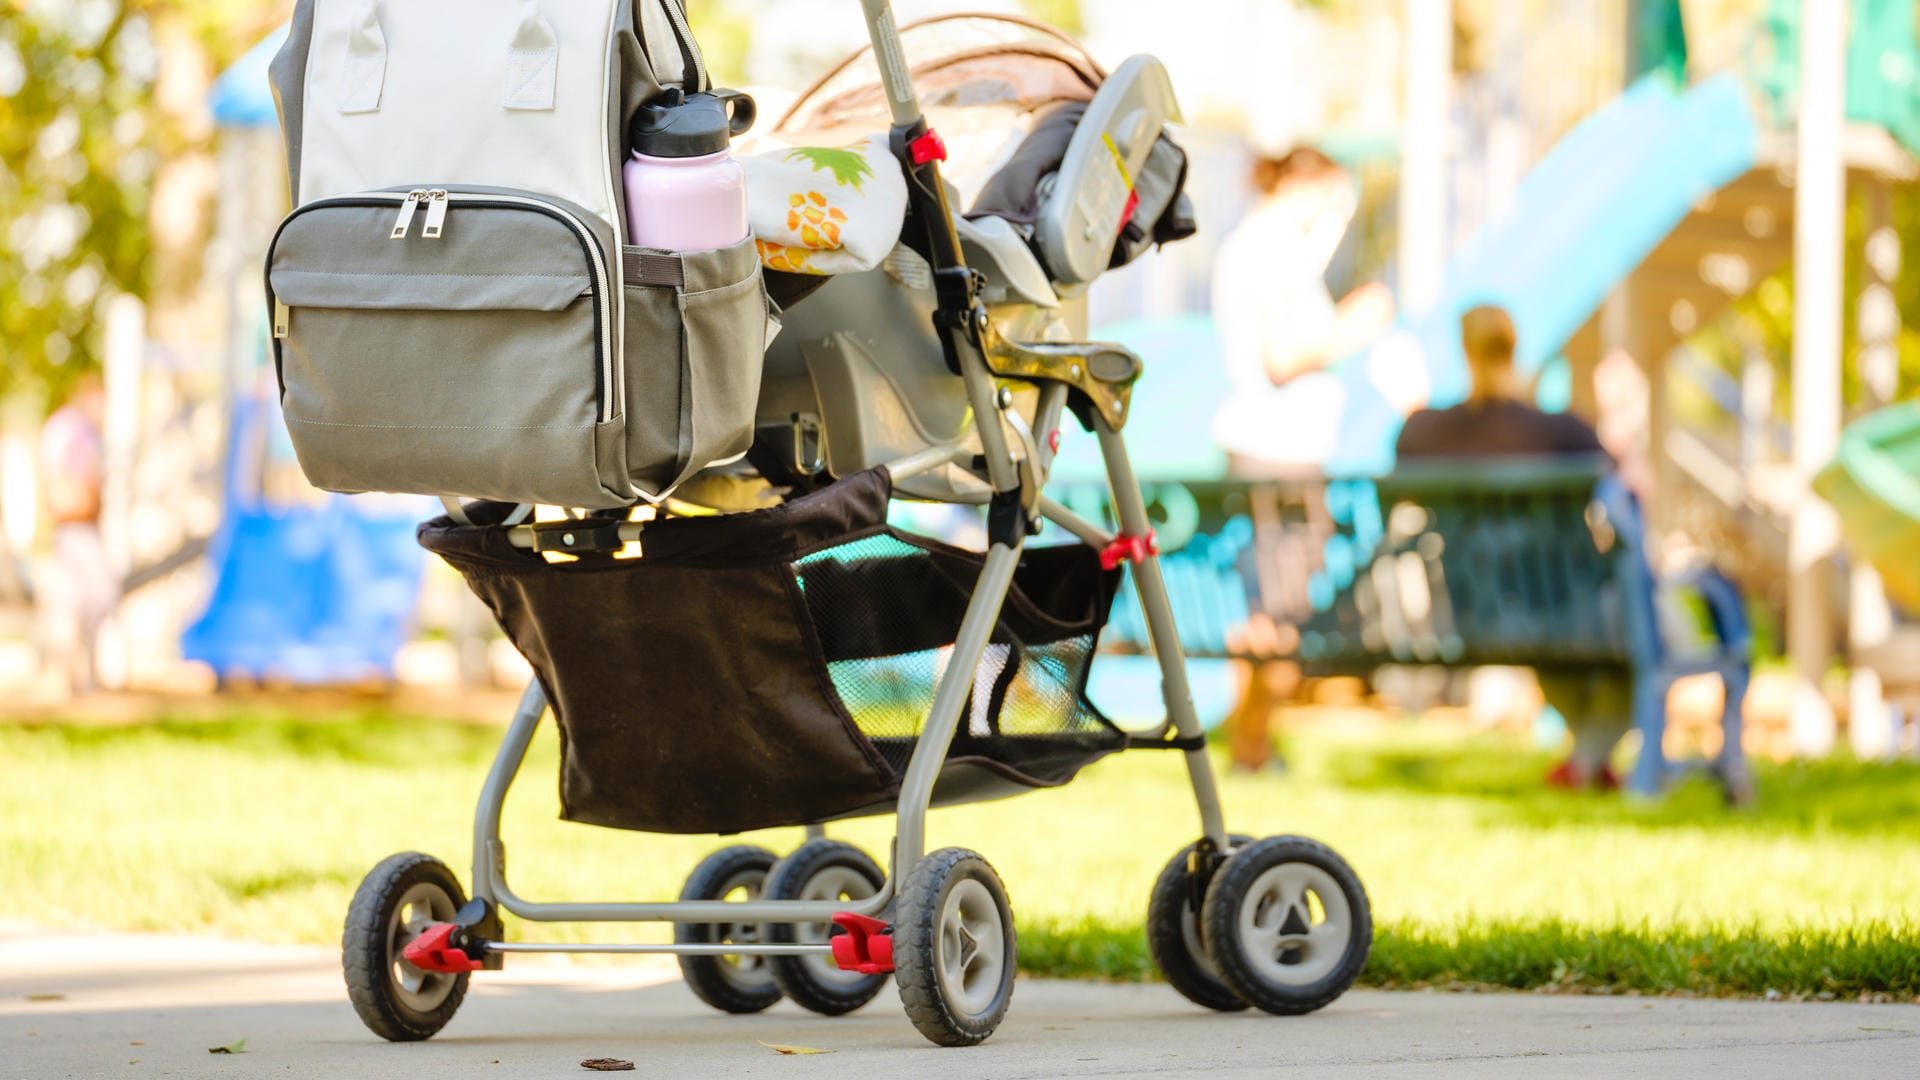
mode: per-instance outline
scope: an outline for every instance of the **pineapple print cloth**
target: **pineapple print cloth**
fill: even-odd
[[[904,177],[888,149],[887,136],[878,133],[843,147],[780,146],[739,158],[746,172],[750,226],[764,267],[801,274],[828,275],[869,270],[879,265],[898,241],[908,201]]]

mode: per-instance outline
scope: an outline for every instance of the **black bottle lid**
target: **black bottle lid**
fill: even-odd
[[[727,151],[731,138],[745,133],[754,121],[756,110],[752,97],[738,91],[721,89],[709,92],[686,94],[677,89],[670,89],[658,101],[641,106],[633,118],[630,133],[633,150],[649,157],[680,158],[703,156]]]

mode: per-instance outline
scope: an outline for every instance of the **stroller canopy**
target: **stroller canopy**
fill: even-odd
[[[1062,32],[1035,21],[1011,16],[965,14],[936,17],[911,24],[900,30],[905,56],[929,123],[940,131],[950,153],[942,174],[961,191],[961,205],[969,205],[987,180],[1010,159],[1044,110],[1059,103],[1090,101],[1108,74],[1083,47]],[[888,127],[892,121],[870,45],[850,54],[808,88],[773,128],[773,133],[786,142],[833,146]]]

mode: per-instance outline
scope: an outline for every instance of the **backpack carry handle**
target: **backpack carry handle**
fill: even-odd
[[[519,0],[520,18],[508,47],[502,107],[517,111],[552,111],[555,107],[558,59],[558,38],[550,22],[541,13],[540,0]],[[337,109],[342,114],[370,113],[379,111],[387,58],[387,43],[380,17],[383,0],[362,0],[349,37],[345,92]]]

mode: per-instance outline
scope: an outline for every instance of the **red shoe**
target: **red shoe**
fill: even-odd
[[[1584,786],[1583,778],[1579,776],[1574,761],[1570,758],[1556,766],[1546,775],[1545,781],[1549,786],[1569,790],[1576,790]]]
[[[1609,763],[1602,766],[1594,778],[1594,784],[1601,791],[1610,793],[1619,791],[1621,787],[1621,780],[1619,776]]]

